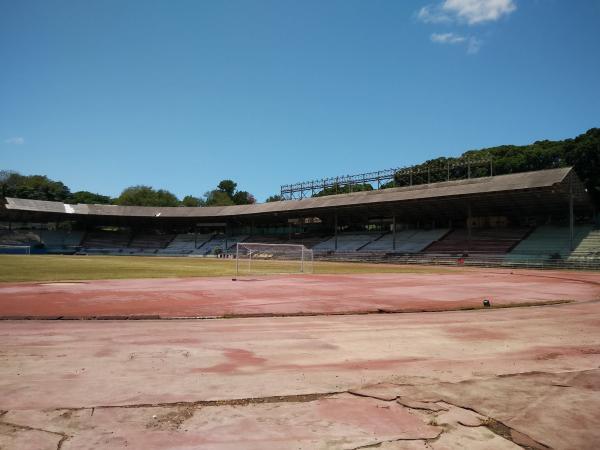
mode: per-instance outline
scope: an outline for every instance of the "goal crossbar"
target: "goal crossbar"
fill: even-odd
[[[312,273],[313,267],[313,251],[300,244],[282,244],[264,243],[238,242],[236,245],[235,257],[236,265],[236,276],[262,274],[277,274]]]
[[[1,244],[0,247],[0,253],[19,254],[27,254],[27,255],[31,254],[31,246],[27,245],[15,245]]]

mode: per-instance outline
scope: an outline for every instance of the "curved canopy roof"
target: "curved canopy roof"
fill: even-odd
[[[540,199],[539,192],[544,191],[560,198],[561,203],[568,194],[571,185],[568,180],[572,179],[577,204],[589,204],[590,200],[584,190],[581,182],[570,167],[546,170],[418,185],[302,199],[247,205],[204,207],[154,207],[83,204],[66,204],[57,202],[12,198],[8,198],[5,207],[8,211],[37,213],[41,214],[131,218],[180,219],[204,219],[221,220],[269,215],[318,215],[327,211],[352,209],[400,207],[404,204],[425,203],[433,201],[442,202],[452,199],[463,199],[510,193],[516,195],[520,193],[531,194],[530,200]]]

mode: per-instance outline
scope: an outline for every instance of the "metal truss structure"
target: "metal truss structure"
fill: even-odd
[[[313,197],[323,190],[330,188],[334,189],[336,193],[345,193],[352,192],[355,186],[367,184],[376,184],[376,190],[385,187],[396,187],[426,184],[462,179],[467,179],[493,175],[493,160],[489,158],[470,159],[462,158],[450,160],[443,164],[425,164],[414,166],[388,169],[351,175],[332,177],[309,181],[300,182],[281,186],[280,193],[282,200],[289,200]]]

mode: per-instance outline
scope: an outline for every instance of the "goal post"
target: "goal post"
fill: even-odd
[[[31,253],[31,246],[25,245],[6,245],[2,244],[1,246],[0,244],[0,254],[21,254],[30,255]]]
[[[271,244],[236,242],[235,259],[236,268],[235,266],[236,277],[247,275],[275,274],[313,273],[313,251],[307,248],[303,245],[293,244]]]

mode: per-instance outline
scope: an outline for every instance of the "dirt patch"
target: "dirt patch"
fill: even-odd
[[[145,427],[149,429],[166,430],[178,430],[184,422],[192,417],[196,409],[194,406],[179,406],[174,411],[170,411],[164,414],[153,416],[152,420]]]

